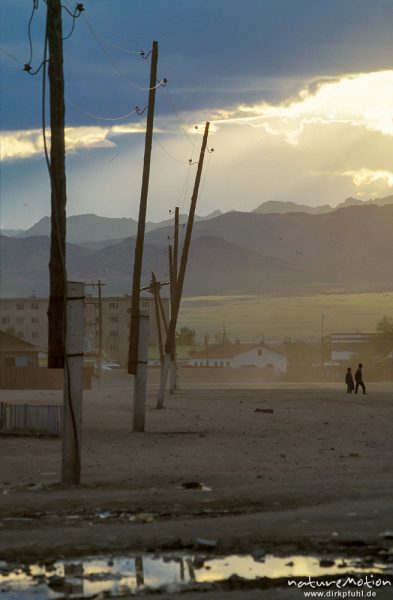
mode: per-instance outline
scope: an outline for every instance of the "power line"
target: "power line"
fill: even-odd
[[[34,16],[38,8],[38,0],[33,0],[33,6],[32,10],[31,15],[28,22],[28,35],[30,52],[30,56],[29,60],[27,64],[31,64],[33,56],[33,48],[31,34],[31,27]]]
[[[156,142],[165,153],[171,158],[175,161],[181,164],[189,164],[188,161],[182,160],[176,157],[167,150],[159,140],[156,134],[153,134],[153,136]]]
[[[193,147],[194,150],[195,147],[195,140],[196,139],[192,140],[188,133],[184,124],[177,110],[175,105],[171,94],[168,88],[166,88],[166,92],[168,96],[172,110],[174,113],[186,138],[190,142]]]
[[[128,118],[134,114],[139,112],[138,111],[139,107],[135,107],[132,111],[124,115],[117,117],[106,117],[100,116],[85,110],[80,107],[68,99],[66,104],[68,104],[83,114],[92,118],[105,121],[119,121]]]
[[[8,52],[2,48],[0,48],[0,52],[5,55],[22,65],[24,64],[23,61],[22,61],[12,54]]]
[[[154,89],[161,85],[163,88],[166,84],[168,80],[164,79],[160,80],[153,88],[148,88],[140,86],[129,78],[127,74],[120,70],[113,60],[100,40],[100,36],[96,32],[84,13],[83,17],[86,24],[91,34],[98,45],[106,57],[112,68],[116,74],[129,84],[140,90],[145,91],[150,91],[150,89]],[[147,58],[149,55],[142,51],[138,53],[144,58]]]
[[[66,6],[62,6],[62,7],[72,18],[72,26],[70,32],[67,36],[63,37],[63,41],[69,39],[72,35],[74,30],[75,24],[76,19],[79,18],[82,13],[85,9],[83,4],[79,3],[78,3],[75,8],[73,14]]]

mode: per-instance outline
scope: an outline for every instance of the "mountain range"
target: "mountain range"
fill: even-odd
[[[186,295],[233,294],[309,294],[327,291],[365,291],[388,290],[393,288],[393,204],[378,205],[364,203],[360,206],[348,206],[318,215],[301,212],[259,214],[233,211],[195,222],[185,287]],[[8,237],[1,236],[2,295],[47,295],[48,283],[49,236]],[[106,282],[105,294],[124,294],[130,291],[135,242],[135,237],[131,236],[97,249],[69,242],[67,246],[68,277],[73,279],[85,281],[100,279]],[[169,229],[166,225],[146,232],[142,281],[147,284],[153,269],[162,281],[168,278],[168,257],[167,250]]]
[[[323,214],[334,211],[341,208],[352,206],[362,206],[366,205],[383,206],[393,203],[393,195],[385,198],[378,198],[366,201],[351,197],[347,198],[344,202],[340,203],[334,207],[327,204],[314,207],[293,202],[271,201],[264,202],[256,208],[253,212],[261,214],[277,213],[282,214],[293,212],[304,212],[310,214]]]
[[[95,249],[103,243],[106,245],[113,243],[117,240],[136,235],[138,225],[137,221],[131,218],[112,218],[104,217],[93,214],[84,214],[80,215],[74,215],[67,218],[67,241],[76,244],[82,244]],[[10,237],[21,238],[37,236],[50,236],[50,217],[44,217],[27,230],[1,230],[2,234]],[[172,226],[173,222],[173,218],[156,223],[149,221],[146,224],[146,231],[148,232],[159,228]],[[221,214],[221,211],[216,211],[206,216],[195,216],[196,221],[212,218]],[[187,222],[187,214],[181,214],[178,221],[182,224]]]

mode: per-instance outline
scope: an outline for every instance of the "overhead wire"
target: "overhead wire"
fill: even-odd
[[[193,141],[187,131],[185,125],[182,120],[175,105],[171,94],[168,88],[166,87],[165,86],[165,91],[168,96],[168,98],[170,102],[171,108],[175,115],[185,136],[192,146],[195,148],[195,138],[194,141]]]
[[[115,63],[110,55],[100,40],[100,36],[96,32],[84,13],[83,18],[91,34],[98,45],[106,57],[112,68],[116,74],[129,84],[138,89],[142,91],[150,91],[150,89],[155,89],[160,86],[165,87],[166,83],[166,79],[160,80],[153,88],[145,87],[139,85],[135,82],[130,79],[127,74],[122,71]],[[148,56],[143,51],[143,56],[144,58]],[[142,56],[141,51],[139,54]]]
[[[23,61],[22,61],[15,56],[4,49],[2,48],[0,48],[0,52],[5,55],[22,65],[24,64]]]
[[[80,107],[71,101],[72,100],[67,99],[67,104],[68,104],[83,114],[87,116],[98,120],[107,121],[119,121],[128,118],[134,114],[138,113],[139,107],[135,107],[132,111],[124,115],[117,117],[108,117],[100,116],[85,110]]]
[[[32,10],[31,15],[28,22],[28,34],[30,53],[30,57],[28,63],[26,63],[30,65],[33,58],[33,49],[31,33],[31,28],[32,22],[34,18],[35,13],[38,8],[38,0],[33,0],[33,6]]]

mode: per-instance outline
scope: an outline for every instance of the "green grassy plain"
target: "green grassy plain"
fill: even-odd
[[[198,341],[202,341],[205,334],[209,334],[211,342],[215,332],[222,331],[224,324],[230,339],[238,338],[242,341],[259,341],[262,333],[268,339],[290,337],[294,339],[307,338],[320,338],[322,326],[322,315],[324,315],[324,335],[336,332],[375,332],[377,322],[385,315],[393,318],[393,292],[376,293],[332,294],[305,296],[275,297],[249,296],[211,296],[183,298],[179,318],[179,327],[186,326],[196,330]]]

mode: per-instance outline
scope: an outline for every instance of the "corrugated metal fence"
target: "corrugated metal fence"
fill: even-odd
[[[62,431],[63,413],[63,406],[59,405],[40,405],[16,404],[0,403],[0,431],[7,433],[15,432],[22,433],[41,433],[60,436]]]

